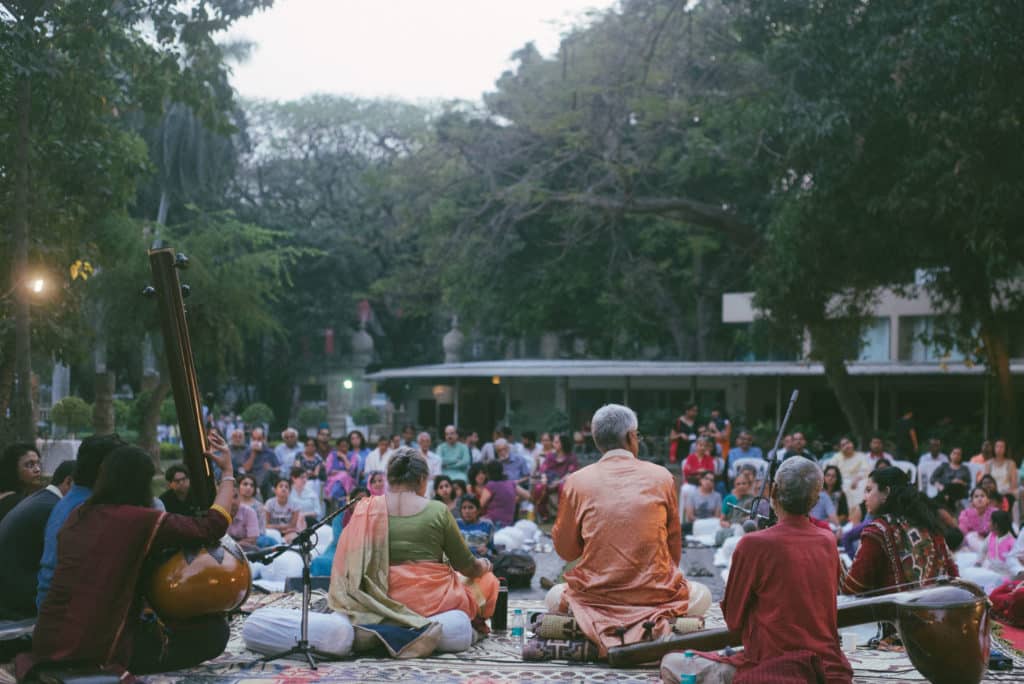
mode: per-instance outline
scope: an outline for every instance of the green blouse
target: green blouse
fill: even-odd
[[[408,516],[399,516],[389,515],[389,547],[390,561],[392,565],[412,561],[432,561],[441,562],[446,555],[452,566],[463,574],[472,569],[475,561],[460,531],[454,518],[446,505],[438,501],[430,501],[420,513]]]

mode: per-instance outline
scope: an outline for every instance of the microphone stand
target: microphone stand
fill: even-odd
[[[339,515],[357,502],[357,500],[347,503],[317,522],[298,533],[292,542],[276,547],[268,554],[255,559],[264,564],[268,564],[288,550],[296,550],[301,556],[303,563],[302,581],[303,585],[303,596],[299,638],[295,646],[285,652],[264,656],[258,662],[266,662],[296,654],[302,654],[308,662],[311,669],[318,670],[313,650],[308,642],[308,621],[312,587],[311,569],[311,553],[315,546],[316,530],[330,523]],[[251,556],[257,556],[260,552],[255,552]]]
[[[752,521],[754,524],[753,529],[758,529],[763,522],[765,528],[775,524],[775,513],[769,503],[769,515],[765,516],[759,512],[760,505],[768,499],[765,495],[769,482],[773,483],[776,472],[780,463],[779,452],[781,441],[799,395],[799,390],[794,389],[782,421],[771,453],[772,457],[767,476],[763,479],[761,489],[751,502],[748,521],[744,525],[745,532]]]

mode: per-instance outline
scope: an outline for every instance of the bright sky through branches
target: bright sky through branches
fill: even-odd
[[[233,84],[243,96],[273,99],[292,99],[315,93],[345,94],[366,97],[395,97],[408,100],[450,98],[477,99],[482,92],[493,89],[493,83],[509,65],[509,55],[530,40],[547,56],[557,49],[561,33],[572,24],[584,21],[587,9],[605,9],[614,4],[612,0],[279,0],[273,8],[239,23],[229,34],[230,39],[243,39],[258,43],[248,63],[234,66]]]

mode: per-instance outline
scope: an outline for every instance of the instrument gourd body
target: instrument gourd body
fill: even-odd
[[[895,624],[912,665],[932,684],[979,684],[987,668],[990,646],[989,602],[984,592],[975,585],[958,579],[904,592],[854,600],[838,607],[838,628],[883,621]],[[712,651],[742,645],[740,632],[722,628],[702,631],[657,642],[647,642],[608,649],[608,659],[612,666],[623,667],[652,662],[669,652],[683,650]]]
[[[208,448],[202,420],[202,410],[180,284],[177,269],[187,266],[187,259],[167,248],[150,250],[149,256],[155,284],[146,290],[158,298],[165,351],[184,453],[184,460],[190,475],[190,501],[194,508],[207,509],[213,504],[217,491],[211,465],[205,455]],[[159,564],[149,578],[146,593],[152,607],[161,618],[179,620],[234,610],[246,600],[251,587],[251,569],[242,551],[230,536],[225,535],[216,546],[181,549]]]

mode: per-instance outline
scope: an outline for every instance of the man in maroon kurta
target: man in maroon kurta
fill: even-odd
[[[837,600],[840,563],[834,535],[814,525],[807,515],[820,490],[823,478],[820,468],[804,457],[794,457],[781,464],[776,476],[771,500],[780,521],[770,529],[744,535],[735,549],[725,593],[721,606],[728,628],[741,631],[743,651],[729,658],[714,658],[737,668],[734,683],[761,681],[770,674],[773,682],[793,682],[824,681],[830,684],[846,684],[852,681],[852,670],[840,647],[837,624]],[[666,655],[662,663],[662,679],[679,682],[678,672],[681,653]]]

